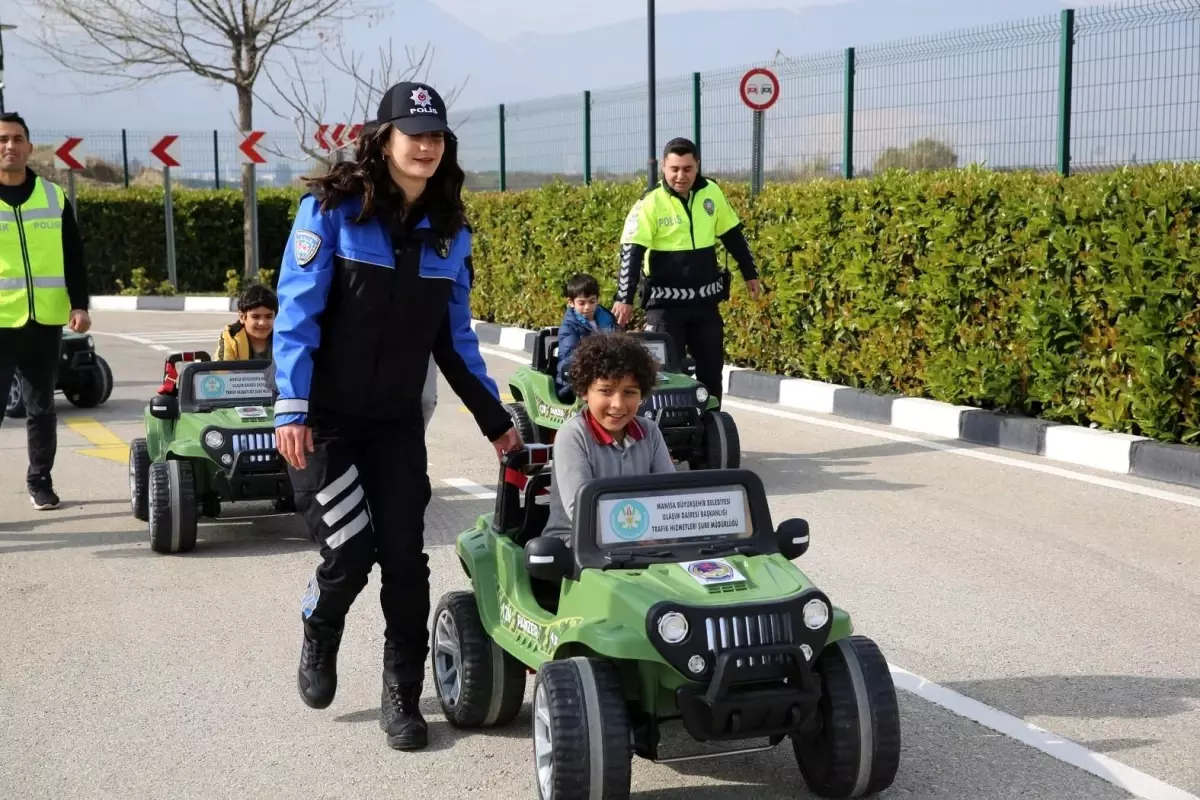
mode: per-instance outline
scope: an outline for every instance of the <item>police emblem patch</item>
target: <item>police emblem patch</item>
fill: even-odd
[[[703,204],[703,207],[707,214],[711,216],[715,213],[715,205],[712,199],[706,199]]]
[[[300,230],[294,235],[294,252],[298,266],[305,266],[315,258],[322,244],[322,238],[312,231]]]

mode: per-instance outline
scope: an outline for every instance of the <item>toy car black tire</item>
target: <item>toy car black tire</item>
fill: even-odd
[[[134,517],[139,520],[145,522],[149,521],[149,476],[151,460],[148,453],[146,440],[142,438],[136,438],[130,443],[128,461],[130,495],[131,509]]]
[[[735,423],[731,415],[724,411],[717,410],[706,413],[702,418],[705,456],[701,467],[708,469],[735,469],[740,467],[740,437]]]
[[[192,551],[196,544],[198,520],[194,476],[191,464],[185,461],[172,459],[167,461],[151,464],[149,472],[149,526],[151,549],[159,553],[184,553]]]
[[[793,747],[799,768],[810,790],[821,797],[838,798],[860,797],[881,792],[891,785],[898,770],[901,747],[901,733],[896,693],[887,662],[874,642],[862,635],[842,638],[823,650],[815,665],[824,691],[819,709],[821,729],[814,739],[803,741],[793,737]]]
[[[447,594],[443,597],[434,614],[433,643],[430,652],[436,693],[447,721],[456,728],[476,728],[506,725],[517,715],[524,701],[526,678],[526,667],[499,647],[487,634],[481,622],[474,593],[461,591]],[[439,650],[439,642],[447,638],[457,645],[457,657]],[[445,680],[453,680],[453,684],[446,686]]]
[[[84,408],[91,408],[103,404],[110,397],[113,387],[113,378],[111,370],[106,361],[100,355],[94,355],[95,369],[88,372],[76,390],[63,393],[68,401],[77,407]]]
[[[520,435],[523,442],[528,443],[536,443],[538,440],[537,435],[537,430],[532,421],[527,410],[523,404],[519,403],[507,403],[506,406],[515,427]]]
[[[10,387],[6,404],[5,416],[9,418],[17,419],[26,417],[26,409],[22,393],[19,374],[15,369]]]
[[[590,797],[629,798],[633,754],[630,742],[630,721],[615,666],[601,659],[576,657],[548,662],[541,667],[535,680],[533,724],[535,779],[539,800],[585,800]],[[595,781],[600,783],[598,791],[592,789]],[[543,768],[549,766],[549,775]]]

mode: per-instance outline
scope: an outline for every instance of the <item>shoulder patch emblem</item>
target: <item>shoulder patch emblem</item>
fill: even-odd
[[[623,234],[626,238],[631,237],[637,233],[638,227],[638,218],[643,201],[640,198],[634,205],[626,217]]]
[[[322,240],[320,236],[310,230],[298,230],[294,237],[294,252],[298,266],[305,266],[315,258],[322,244]]]
[[[715,205],[712,199],[710,198],[704,201],[703,206],[708,215],[712,216],[715,212]]]

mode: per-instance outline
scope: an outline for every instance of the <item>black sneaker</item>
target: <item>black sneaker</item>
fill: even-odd
[[[428,731],[427,724],[419,709],[419,702],[422,690],[422,684],[401,684],[385,674],[381,696],[381,711],[380,728],[386,732],[388,746],[398,750],[420,750],[428,745]]]
[[[35,509],[40,510],[47,510],[57,508],[60,503],[60,499],[50,486],[42,486],[44,487],[30,488],[30,494],[31,502]]]
[[[342,634],[341,630],[335,634],[312,637],[305,625],[303,643],[297,677],[298,689],[305,704],[314,709],[323,709],[328,707],[335,697],[337,686],[336,662]]]

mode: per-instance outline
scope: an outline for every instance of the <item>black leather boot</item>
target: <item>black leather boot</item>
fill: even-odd
[[[304,636],[297,678],[299,691],[305,704],[314,709],[323,709],[328,707],[335,697],[337,684],[336,661],[342,635],[342,629],[332,634],[314,632],[306,623],[304,627]]]
[[[385,649],[385,663],[381,696],[381,709],[380,728],[386,732],[388,745],[394,749],[403,750],[419,750],[428,745],[428,728],[419,708],[419,704],[423,686],[421,681],[413,683],[401,682],[394,668],[390,648]]]

